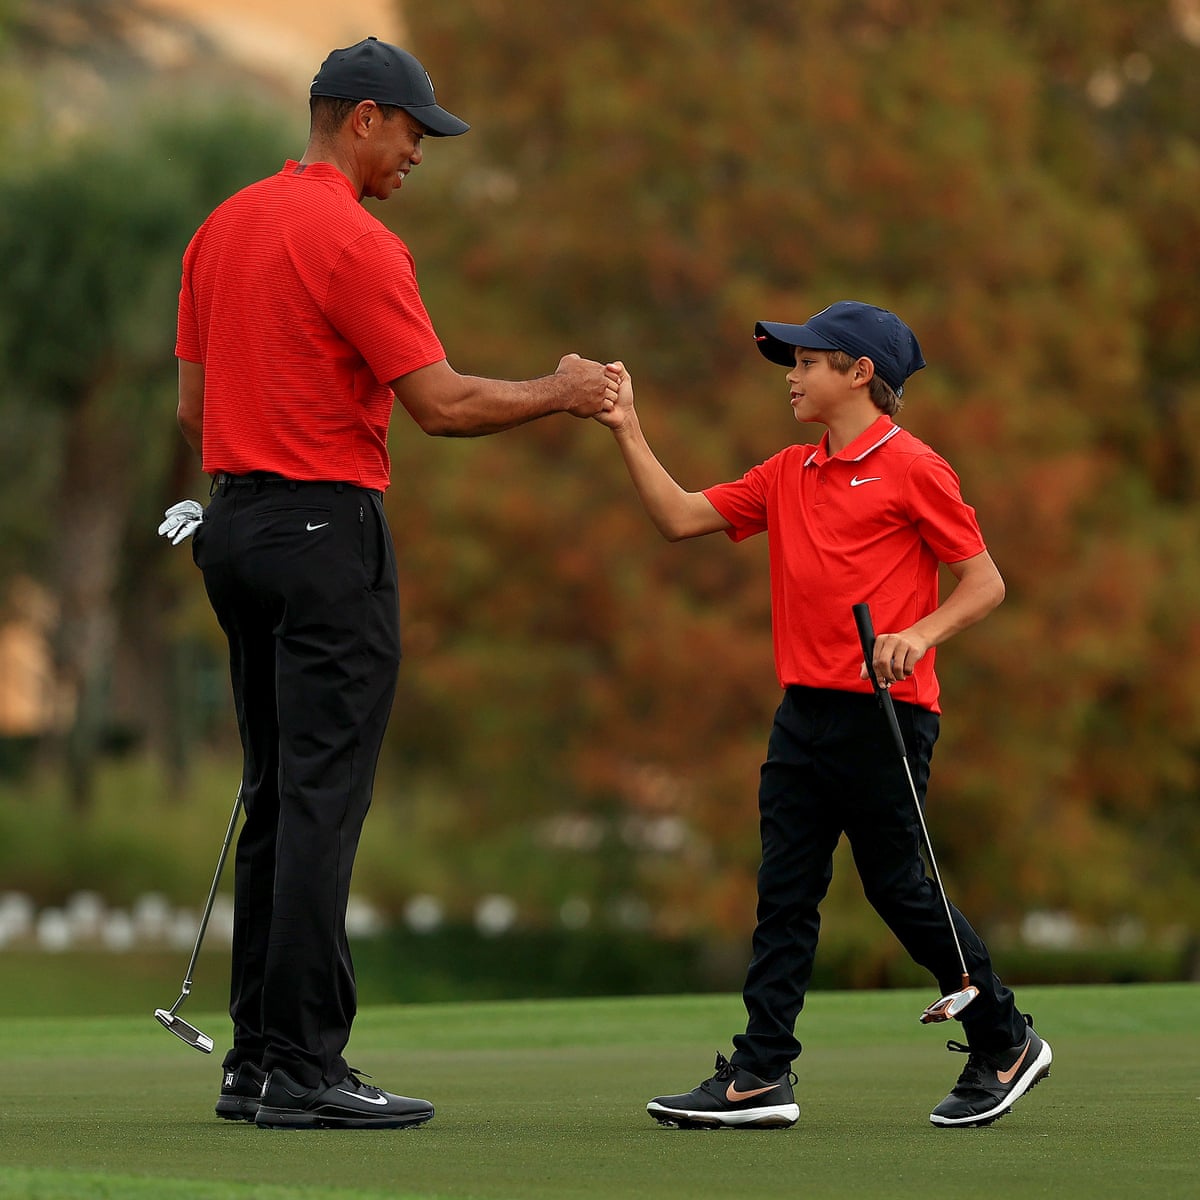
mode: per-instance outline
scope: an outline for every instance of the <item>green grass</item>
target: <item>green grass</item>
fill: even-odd
[[[813,994],[801,1021],[806,1050],[797,1064],[802,1121],[790,1131],[691,1132],[661,1130],[643,1112],[648,1096],[694,1086],[742,1019],[739,1000],[732,996],[438,1005],[365,1009],[357,1022],[350,1057],[385,1086],[434,1099],[439,1114],[428,1126],[412,1131],[275,1132],[219,1121],[212,1114],[220,1060],[193,1052],[146,1017],[11,1017],[0,1026],[0,1059],[7,1069],[0,1110],[0,1200],[286,1200],[379,1200],[692,1200],[871,1197],[1110,1198],[1151,1195],[1161,1200],[1198,1194],[1197,1119],[1200,1115],[1200,987],[1193,985],[1022,988],[1021,998],[1055,1048],[1054,1072],[1005,1119],[988,1129],[942,1131],[928,1126],[927,1113],[948,1088],[964,1060],[941,1049],[949,1027],[921,1027],[915,1018],[930,996],[912,991]],[[228,1019],[185,1008],[185,1015],[221,1042],[228,1037]]]

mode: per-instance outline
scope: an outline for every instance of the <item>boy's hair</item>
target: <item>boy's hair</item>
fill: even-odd
[[[876,408],[889,417],[897,414],[903,405],[903,401],[877,372],[869,382],[869,395]],[[843,351],[834,349],[827,351],[827,359],[831,368],[839,373],[847,374],[858,359]]]

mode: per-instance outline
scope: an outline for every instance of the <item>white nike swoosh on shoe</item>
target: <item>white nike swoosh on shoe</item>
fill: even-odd
[[[337,1089],[338,1091],[355,1099],[361,1100],[368,1103],[381,1106],[386,1105],[388,1101],[386,1096],[373,1097],[357,1092],[350,1092],[344,1089]]]

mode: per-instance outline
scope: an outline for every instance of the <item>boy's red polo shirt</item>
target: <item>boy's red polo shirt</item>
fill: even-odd
[[[330,164],[287,162],[282,171],[244,189],[220,205],[195,234],[184,255],[176,344],[177,357],[204,365],[203,469],[208,473],[270,471],[292,479],[343,481],[382,491],[388,486],[390,470],[386,439],[394,399],[389,382],[446,357],[419,295],[412,256],[403,242],[363,207],[350,180]]]
[[[727,533],[735,542],[765,530],[769,538],[775,658],[780,684],[871,693],[871,684],[859,678],[862,655],[852,611],[853,604],[868,601],[877,632],[896,632],[913,624],[938,606],[938,566],[971,558],[986,549],[973,509],[962,500],[958,476],[936,452],[883,415],[842,452],[829,457],[827,433],[820,444],[790,446],[735,481],[705,489],[704,494],[732,527]],[[890,689],[894,698],[940,712],[933,649],[920,660],[913,675]]]

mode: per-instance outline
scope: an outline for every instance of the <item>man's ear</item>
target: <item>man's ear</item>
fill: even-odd
[[[372,100],[363,100],[357,104],[350,114],[349,123],[352,132],[359,137],[365,137],[369,135],[372,126],[382,118],[377,104]]]

